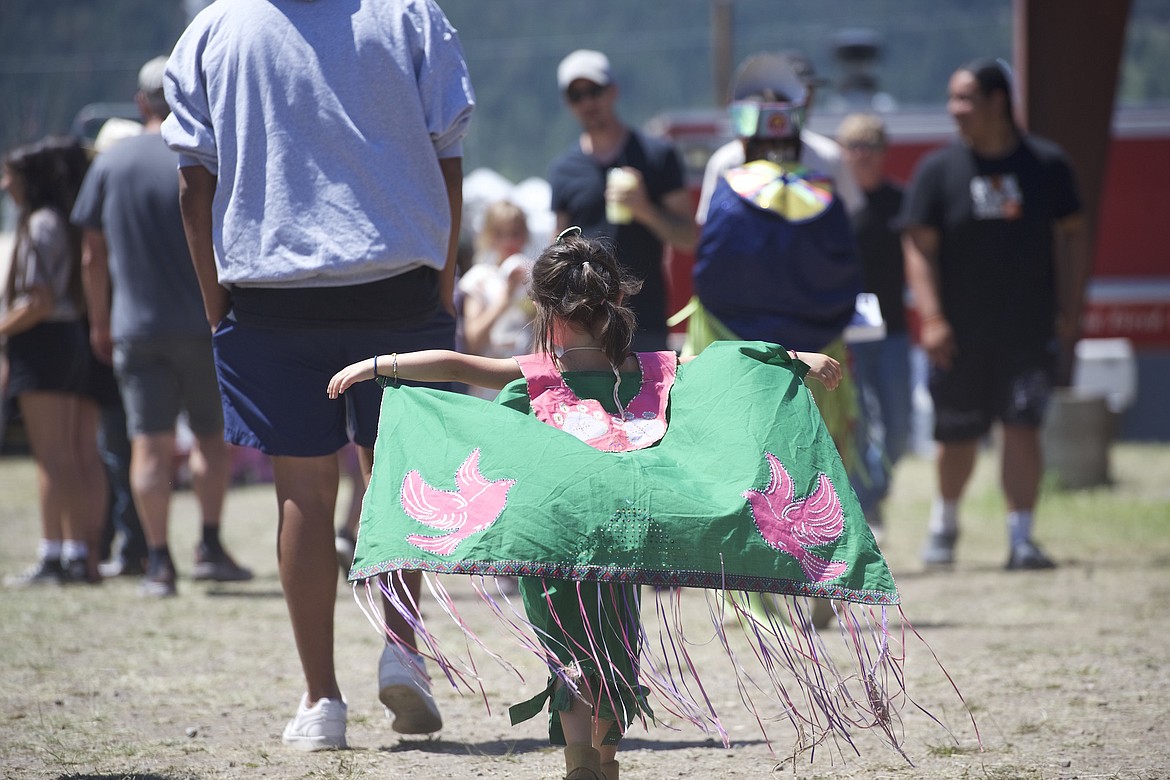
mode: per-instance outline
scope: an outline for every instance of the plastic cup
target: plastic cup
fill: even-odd
[[[616,191],[621,192],[628,192],[636,186],[636,177],[622,168],[610,168],[607,173],[606,189],[608,193]],[[609,223],[616,225],[628,224],[632,222],[633,216],[629,207],[623,203],[607,198],[606,203],[606,218]]]

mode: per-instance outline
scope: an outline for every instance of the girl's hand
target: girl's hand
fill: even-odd
[[[817,379],[829,390],[834,390],[839,385],[842,375],[842,370],[838,361],[826,355],[819,353],[798,353],[798,358],[811,367],[807,376]]]
[[[367,381],[374,378],[375,374],[374,362],[375,358],[370,358],[350,365],[335,374],[329,382],[327,389],[328,396],[332,399],[336,399],[349,388],[358,382]]]

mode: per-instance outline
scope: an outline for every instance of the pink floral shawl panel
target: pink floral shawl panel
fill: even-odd
[[[636,353],[642,376],[639,391],[626,408],[624,417],[607,412],[598,400],[578,398],[565,382],[551,355],[538,354],[515,357],[525,377],[534,414],[542,422],[569,433],[598,450],[613,452],[626,452],[646,448],[661,440],[667,429],[667,409],[670,391],[676,377],[677,357],[672,351]]]

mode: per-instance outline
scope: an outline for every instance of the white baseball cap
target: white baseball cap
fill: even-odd
[[[574,80],[581,79],[588,80],[600,86],[607,86],[613,81],[609,61],[605,54],[595,50],[580,49],[569,54],[559,64],[557,70],[557,80],[559,91],[565,91]]]
[[[168,58],[164,56],[158,56],[145,63],[141,68],[138,75],[138,88],[144,93],[149,94],[162,92],[164,87],[164,76]]]

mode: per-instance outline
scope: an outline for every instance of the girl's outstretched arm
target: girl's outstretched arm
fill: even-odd
[[[841,381],[842,375],[842,370],[838,361],[831,357],[820,353],[803,353],[788,349],[788,354],[795,360],[799,360],[809,365],[810,369],[806,376],[819,380],[828,390],[835,390]],[[696,358],[695,354],[678,359],[680,364],[685,364]]]
[[[498,389],[523,376],[518,364],[513,358],[490,358],[465,354],[447,350],[426,350],[417,352],[382,354],[347,366],[333,376],[328,385],[327,392],[330,398],[336,398],[355,383],[375,378],[375,361],[378,375],[394,379],[433,382],[455,381],[487,388]]]

